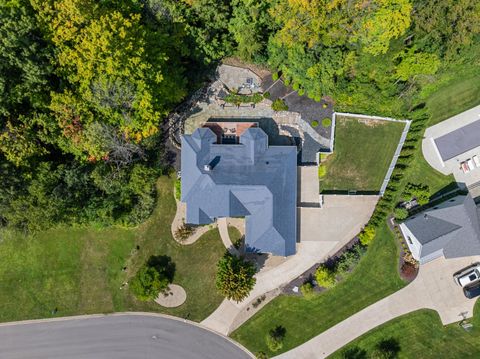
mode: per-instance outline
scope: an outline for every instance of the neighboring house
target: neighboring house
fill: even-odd
[[[446,258],[466,257],[467,256],[480,255],[480,234],[479,215],[480,211],[470,195],[461,195],[453,198],[437,206],[417,214],[407,219],[404,223],[400,224],[400,228],[415,259],[419,260],[421,264],[428,262],[443,255]]]
[[[226,130],[227,136],[216,134],[215,126],[208,128],[199,128],[191,135],[182,135],[181,188],[182,202],[186,203],[186,223],[199,225],[212,223],[218,217],[246,217],[246,235],[245,239],[247,251],[267,253],[282,256],[293,255],[296,251],[297,223],[297,148],[293,146],[269,146],[267,136],[263,130],[255,126],[245,128],[244,124],[230,123]],[[219,124],[220,128],[226,124]]]

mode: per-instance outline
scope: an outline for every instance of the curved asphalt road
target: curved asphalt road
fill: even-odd
[[[154,359],[198,359],[211,358],[242,359],[251,358],[247,353],[224,337],[194,325],[181,321],[163,317],[143,315],[129,315],[125,314],[96,317],[86,317],[53,321],[30,322],[26,324],[8,324],[0,326],[0,357],[8,359],[27,359],[31,358],[40,359],[64,358],[73,359],[127,359]]]

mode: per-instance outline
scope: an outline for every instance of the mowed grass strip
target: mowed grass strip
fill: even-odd
[[[389,229],[385,225],[380,228],[376,238],[366,254],[352,273],[335,287],[308,300],[301,297],[282,295],[272,301],[242,326],[232,333],[232,338],[240,342],[254,353],[262,351],[270,356],[289,350],[305,342],[371,304],[398,290],[404,286],[404,282],[399,278],[397,269],[398,261],[398,247]],[[278,325],[283,326],[286,330],[285,340],[282,348],[279,352],[273,353],[268,350],[265,340],[267,333]]]
[[[336,120],[334,153],[325,160],[326,175],[321,181],[320,185],[321,191],[344,191],[348,190],[367,191],[379,191],[391,162],[406,123],[389,121],[367,120],[338,116]]]
[[[216,262],[226,252],[217,230],[211,230],[194,244],[185,246],[174,241],[170,232],[170,224],[175,212],[175,203],[173,195],[173,179],[163,176],[158,182],[158,204],[150,219],[136,229],[111,228],[105,229],[68,227],[51,230],[28,236],[11,232],[3,232],[0,246],[0,321],[6,321],[131,310],[162,312],[200,321],[216,309],[222,299],[215,289]],[[187,300],[182,306],[172,309],[166,309],[156,304],[137,301],[122,284],[130,279],[151,255],[168,255],[176,265],[174,282],[183,286],[187,293]]]
[[[471,331],[467,332],[456,323],[443,327],[437,312],[430,310],[422,310],[399,317],[382,325],[370,331],[333,354],[328,358],[337,359],[348,357],[344,353],[348,351],[352,352],[355,350],[364,354],[364,358],[370,358],[379,342],[390,339],[398,345],[398,358],[420,358],[424,359],[449,358],[480,358],[480,323],[478,303],[477,302],[475,313],[474,326]],[[362,358],[359,354],[356,358]]]

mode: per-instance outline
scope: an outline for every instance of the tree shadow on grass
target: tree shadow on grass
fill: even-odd
[[[377,343],[376,348],[376,353],[378,353],[377,357],[382,358],[388,359],[392,359],[397,358],[401,348],[399,343],[397,339],[396,339],[392,337],[391,338],[383,339],[379,342]]]
[[[169,256],[165,255],[158,255],[156,256],[151,256],[148,260],[147,265],[150,267],[154,267],[160,274],[164,276],[168,279],[171,284],[174,278],[176,268],[175,264]]]
[[[363,349],[356,346],[345,350],[342,354],[342,358],[347,359],[366,359],[367,357],[367,352]]]

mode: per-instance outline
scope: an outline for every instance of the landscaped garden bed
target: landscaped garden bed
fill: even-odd
[[[325,159],[326,174],[322,178],[320,186],[322,192],[327,193],[333,191],[347,191],[351,190],[369,192],[375,192],[379,191],[398,145],[400,138],[405,126],[404,122],[398,122],[362,119],[337,116],[335,134],[335,147],[332,155]]]

